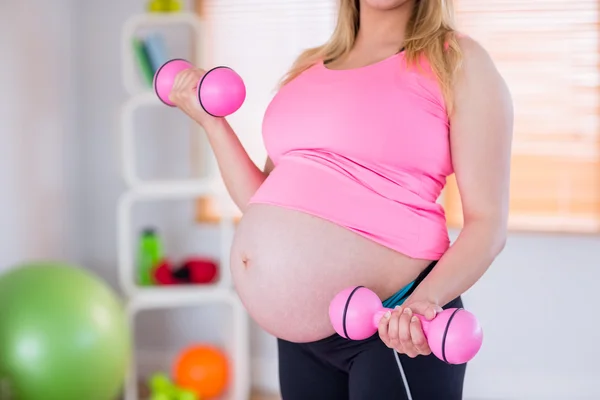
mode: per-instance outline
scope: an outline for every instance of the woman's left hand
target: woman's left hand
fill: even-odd
[[[379,324],[378,329],[381,340],[390,348],[395,349],[398,353],[405,354],[412,358],[422,355],[427,355],[431,354],[431,350],[424,335],[421,322],[414,314],[418,314],[423,316],[428,320],[432,320],[442,309],[439,305],[428,302],[409,302],[397,307],[393,311],[386,313],[382,318]]]

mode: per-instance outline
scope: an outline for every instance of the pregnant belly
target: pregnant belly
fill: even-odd
[[[375,291],[381,299],[385,299],[410,282],[428,265],[429,261],[410,258],[380,245],[344,228],[324,220],[304,213],[269,205],[255,204],[247,210],[238,227],[232,249],[231,270],[236,290],[252,318],[266,331],[280,338],[296,342],[309,342],[324,338],[334,333],[329,321],[328,312],[329,303],[338,291],[351,285],[363,285]]]

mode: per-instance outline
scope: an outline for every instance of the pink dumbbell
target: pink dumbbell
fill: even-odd
[[[450,364],[462,364],[471,360],[481,348],[483,337],[482,329],[474,315],[460,307],[453,309],[447,309],[437,315],[433,320],[429,321],[422,316],[416,315],[420,320],[429,345],[433,353],[440,359]],[[373,291],[361,286],[356,287],[350,287],[337,294],[330,304],[329,309],[329,316],[336,333],[345,338],[355,340],[364,340],[376,333],[381,318],[389,309],[383,307],[380,299]]]
[[[200,104],[206,112],[216,117],[224,117],[233,113],[239,109],[245,100],[246,94],[246,89],[243,80],[236,72],[229,68],[220,66],[212,69],[206,72],[199,81],[197,88],[197,96]],[[187,61],[182,59],[173,59],[162,65],[157,71],[154,77],[153,84],[154,89],[159,99],[166,105],[173,107],[174,105],[169,99],[169,95],[172,89],[176,76],[182,71],[188,69],[193,68],[193,65]]]

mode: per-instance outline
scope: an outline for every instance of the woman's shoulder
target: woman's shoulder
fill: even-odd
[[[471,67],[476,66],[479,68],[486,68],[494,65],[494,62],[490,54],[482,44],[472,37],[462,32],[456,32],[455,35],[462,57],[465,67]]]
[[[485,47],[475,39],[465,34],[456,37],[460,50],[462,59],[455,87],[455,97],[461,101],[476,101],[473,99],[480,99],[481,93],[485,93],[484,98],[489,99],[493,98],[510,101],[510,93],[508,86],[496,64],[493,58]],[[480,88],[485,88],[484,92]]]

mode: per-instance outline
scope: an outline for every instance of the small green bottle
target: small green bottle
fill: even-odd
[[[156,230],[152,228],[145,228],[140,235],[138,250],[138,281],[141,286],[149,286],[154,285],[153,272],[163,258],[163,247],[160,239],[156,232]]]

